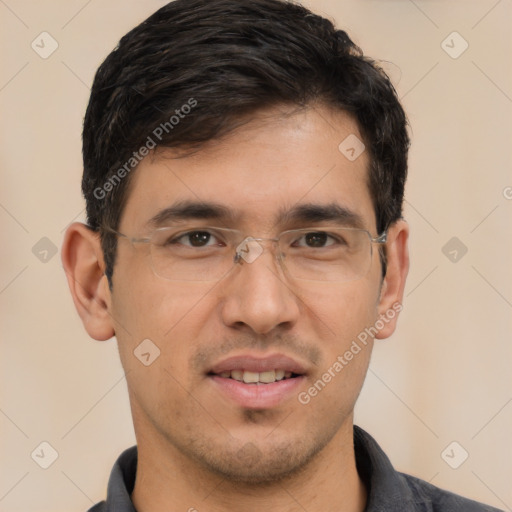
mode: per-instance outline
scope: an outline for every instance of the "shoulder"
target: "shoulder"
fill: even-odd
[[[369,490],[367,512],[403,511],[412,512],[503,512],[498,509],[476,502],[435,486],[421,479],[396,471],[387,457],[375,440],[361,428],[354,426],[354,444],[357,468],[361,478]]]
[[[87,512],[105,512],[107,511],[106,507],[106,503],[105,501],[101,501],[103,502],[98,503],[88,510]]]
[[[411,491],[413,498],[416,503],[424,505],[424,512],[503,512],[498,509],[463,497],[451,492],[437,487],[421,479],[402,473],[397,473],[403,482]]]

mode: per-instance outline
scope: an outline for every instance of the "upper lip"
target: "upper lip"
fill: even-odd
[[[246,355],[232,356],[222,360],[214,365],[208,373],[219,374],[226,371],[238,370],[256,372],[263,372],[275,370],[282,370],[296,374],[302,375],[306,373],[304,366],[294,359],[283,354],[275,354],[257,357],[253,355],[245,354]]]

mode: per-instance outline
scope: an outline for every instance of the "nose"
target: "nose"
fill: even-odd
[[[236,264],[222,285],[221,316],[225,325],[240,330],[249,330],[254,333],[264,335],[275,329],[290,329],[297,321],[300,316],[300,300],[292,285],[286,277],[275,254],[276,246],[270,243],[265,251],[261,239],[256,240],[250,238],[245,240],[237,249]]]

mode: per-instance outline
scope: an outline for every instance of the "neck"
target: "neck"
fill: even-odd
[[[138,512],[224,512],[228,510],[242,510],[246,512],[259,512],[263,506],[268,509],[270,503],[272,512],[297,512],[307,510],[315,510],[343,512],[363,512],[366,501],[366,490],[357,472],[354,451],[352,418],[349,418],[323,450],[300,471],[279,481],[256,486],[227,480],[211,472],[185,456],[166,441],[151,436],[151,441],[142,435],[138,435],[138,462],[135,486],[131,497]]]

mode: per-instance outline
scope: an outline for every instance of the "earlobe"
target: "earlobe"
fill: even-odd
[[[406,279],[408,273],[409,265],[408,243],[409,229],[408,224],[403,220],[399,220],[390,227],[388,231],[388,241],[386,245],[387,263],[387,268],[386,275],[382,284],[378,306],[378,315],[383,321],[384,326],[375,337],[379,339],[384,339],[390,336],[394,331],[396,327],[398,315],[402,308],[402,303]]]
[[[78,223],[73,223],[67,229],[63,244],[61,258],[75,306],[89,335],[99,341],[110,339],[115,334],[112,319],[110,315],[110,304],[111,296],[104,270],[104,262],[99,235],[84,224]]]

